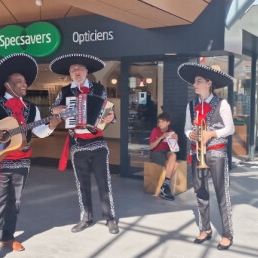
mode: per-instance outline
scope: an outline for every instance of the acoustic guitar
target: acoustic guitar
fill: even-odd
[[[34,122],[29,123],[23,126],[20,126],[18,122],[15,118],[11,117],[7,117],[1,120],[0,121],[0,130],[5,132],[3,136],[0,140],[0,161],[3,160],[6,155],[11,152],[19,149],[23,146],[24,142],[24,134],[25,132],[43,124],[50,122],[50,120],[54,117],[64,118],[72,117],[77,115],[77,109],[64,109],[60,114],[56,115],[52,115],[50,116]]]

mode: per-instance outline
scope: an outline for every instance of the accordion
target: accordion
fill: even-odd
[[[113,108],[114,104],[110,101],[108,99],[104,99],[100,97],[95,95],[80,94],[77,96],[66,97],[66,104],[69,109],[77,109],[77,116],[68,118],[65,121],[65,129],[80,128],[85,128],[92,132],[96,131],[96,129],[101,130],[105,129],[106,124],[103,120],[110,112]]]

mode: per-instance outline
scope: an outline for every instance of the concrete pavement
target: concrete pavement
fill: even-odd
[[[22,252],[11,252],[5,248],[0,249],[0,257],[13,258],[113,258],[141,258],[215,258],[219,257],[226,258],[250,258],[258,257],[258,167],[249,163],[242,164],[238,163],[231,172],[231,187],[233,211],[233,218],[235,234],[233,246],[227,251],[218,251],[216,247],[221,238],[219,234],[221,230],[220,218],[211,182],[211,201],[213,236],[211,240],[199,245],[193,243],[194,238],[198,235],[198,230],[196,218],[196,201],[192,188],[176,197],[174,202],[163,200],[158,197],[143,192],[143,181],[134,179],[122,178],[116,175],[112,175],[115,205],[117,217],[119,221],[120,233],[116,235],[109,234],[105,222],[101,217],[98,193],[94,179],[93,190],[94,210],[96,225],[79,233],[71,233],[71,227],[79,221],[79,211],[73,173],[70,169],[62,172],[52,167],[33,166],[23,195],[21,211],[19,216],[16,236],[17,240],[22,242],[26,250]]]

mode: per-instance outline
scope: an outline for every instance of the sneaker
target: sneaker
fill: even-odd
[[[175,199],[173,195],[172,196],[170,188],[168,184],[163,184],[161,188],[161,190],[160,197],[167,200],[173,201]]]

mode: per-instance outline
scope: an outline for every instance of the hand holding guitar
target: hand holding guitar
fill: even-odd
[[[58,116],[53,116],[53,117],[50,121],[49,125],[49,129],[54,130],[58,124],[62,122],[62,119]],[[1,137],[1,133],[0,135]]]

